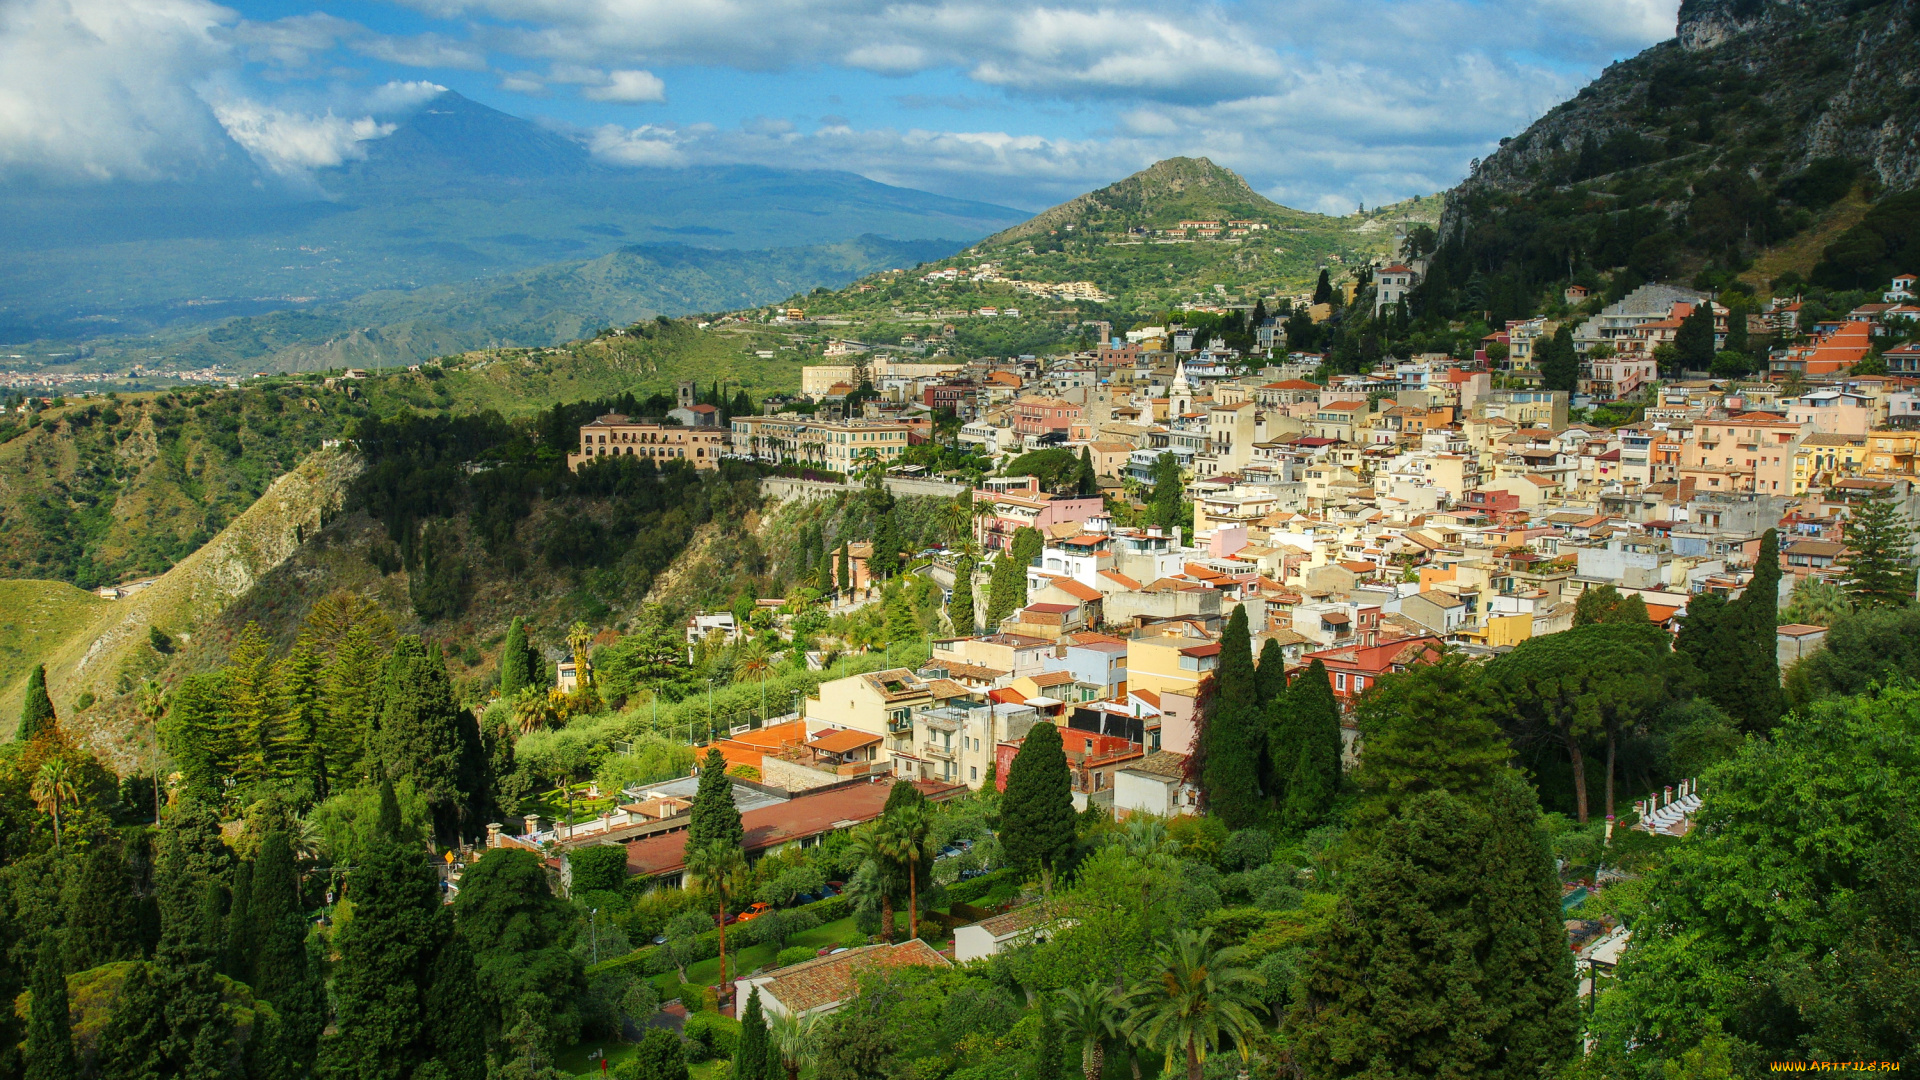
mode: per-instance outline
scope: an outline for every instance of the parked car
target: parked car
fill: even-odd
[[[773,908],[765,902],[756,902],[750,906],[736,917],[736,921],[742,922],[752,920],[765,914]]]

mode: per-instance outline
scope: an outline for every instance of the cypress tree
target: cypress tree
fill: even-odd
[[[116,837],[97,837],[85,852],[75,858],[61,892],[65,929],[63,945],[67,970],[75,973],[108,963],[138,958],[143,952],[138,914],[139,908],[127,870],[124,849]]]
[[[1571,394],[1576,390],[1579,370],[1579,357],[1572,338],[1571,325],[1570,322],[1562,324],[1551,338],[1541,344],[1542,355],[1536,359],[1544,389],[1565,391]]]
[[[40,943],[32,977],[32,1004],[25,1044],[25,1080],[74,1080],[78,1076],[72,1039],[66,978],[60,945],[53,933],[47,933]]]
[[[26,742],[43,733],[54,730],[59,723],[47,690],[44,664],[36,665],[30,674],[19,723],[16,730],[16,741]]]
[[[1724,640],[1724,624],[1727,607],[1725,597],[1716,593],[1704,593],[1690,598],[1686,614],[1682,617],[1674,648],[1691,659],[1694,665],[1705,678],[1704,685],[1708,697],[1713,697],[1720,682],[1718,676],[1732,643]]]
[[[95,1075],[116,1080],[159,1080],[168,1074],[166,1061],[161,1049],[166,1036],[164,1007],[154,965],[142,962],[132,966],[122,984],[106,1024],[102,1028],[97,1045]],[[0,1075],[11,1075],[0,1069]]]
[[[280,1053],[302,1070],[311,1068],[320,1032],[326,1022],[324,988],[307,952],[307,925],[298,894],[297,870],[289,836],[277,829],[263,837],[252,868],[247,916],[251,926],[249,933],[251,978],[247,980],[257,996],[271,1002],[279,1016]],[[236,903],[236,923],[240,909]]]
[[[1339,792],[1343,747],[1339,711],[1323,664],[1316,659],[1288,691],[1291,730],[1297,738],[1286,783],[1283,818],[1291,828],[1308,829],[1324,820]]]
[[[1749,732],[1766,732],[1776,724],[1785,708],[1777,658],[1778,590],[1781,577],[1777,530],[1769,529],[1763,535],[1754,575],[1742,595],[1723,609],[1723,645],[1733,652],[1714,677],[1721,685],[1709,688],[1709,694]]]
[[[417,638],[401,638],[385,670],[384,703],[375,743],[387,779],[410,778],[416,790],[426,798],[434,818],[436,840],[448,847],[459,840],[462,809],[472,792],[462,789],[462,766],[471,749],[463,738],[463,727],[472,720],[469,713],[457,704],[438,648],[425,649]]]
[[[853,582],[848,542],[843,540],[838,551],[837,576],[837,587],[839,591],[846,592],[852,589]]]
[[[253,936],[254,926],[251,915],[253,861],[242,861],[235,866],[231,903],[226,920],[226,939],[223,952],[223,969],[230,979],[250,986],[254,984],[254,959]]]
[[[1256,686],[1258,703],[1264,709],[1279,697],[1284,695],[1287,689],[1286,666],[1282,649],[1276,639],[1268,638],[1262,647],[1257,668]]]
[[[1326,268],[1321,268],[1314,289],[1311,303],[1316,305],[1326,303],[1331,303],[1333,295],[1329,272]]]
[[[872,547],[868,562],[869,573],[874,580],[883,580],[897,574],[901,568],[900,551],[901,543],[893,513],[884,513],[877,518],[871,541]]]
[[[1025,737],[1010,766],[1001,806],[1001,839],[1009,861],[1024,872],[1056,869],[1070,855],[1076,834],[1070,775],[1059,731],[1051,723],[1037,723]]]
[[[888,797],[883,807],[883,816],[888,815],[899,809],[911,807],[926,808],[927,798],[911,780],[897,779],[890,785]]]
[[[223,901],[226,860],[215,819],[211,843],[204,834],[205,821],[213,817],[201,807],[188,807],[171,821],[156,868],[156,893],[161,915],[161,935],[156,956],[156,979],[160,1016],[157,1026],[165,1032],[157,1048],[168,1072],[197,1076],[223,1075],[231,1058],[232,1025],[227,1018],[216,967],[224,941]]]
[[[995,558],[991,567],[985,625],[989,632],[997,631],[1001,621],[1020,607],[1025,591],[1025,567],[1017,563],[1010,551],[1003,551]]]
[[[833,561],[830,554],[822,552],[819,556],[815,573],[815,586],[823,595],[832,592],[834,588],[833,569]]]
[[[25,1038],[25,1023],[11,1005],[27,987],[29,976],[26,949],[0,946],[0,1004],[0,1037],[0,1077],[12,1078],[20,1076],[23,1066],[21,1045]],[[14,943],[23,940],[14,912],[14,904],[6,892],[6,882],[0,879],[0,942]]]
[[[702,762],[688,829],[688,851],[696,850],[716,841],[737,847],[743,843],[744,833],[740,813],[734,800],[732,782],[726,775],[726,762],[718,748],[710,748]]]
[[[445,1067],[447,1080],[485,1080],[487,1073],[486,1049],[490,1040],[487,1008],[479,993],[479,977],[469,944],[453,928],[451,910],[443,910],[438,937],[441,943],[431,969],[426,999],[427,1014],[432,1018],[433,1058]]]
[[[1253,827],[1260,817],[1259,797],[1260,715],[1257,703],[1258,682],[1253,662],[1247,612],[1243,605],[1234,608],[1222,637],[1218,664],[1200,736],[1202,758],[1202,781],[1209,813],[1221,819],[1231,830]]]
[[[528,649],[525,631],[521,618],[517,616],[511,620],[503,646],[500,664],[500,697],[510,700],[532,683],[528,662]]]
[[[969,556],[962,555],[957,561],[955,571],[955,584],[948,606],[948,613],[956,635],[971,636],[975,630],[974,600],[973,593],[974,560]]]
[[[1090,448],[1083,445],[1075,476],[1075,484],[1076,494],[1080,496],[1092,496],[1098,492],[1098,477],[1091,458]]]
[[[1487,822],[1479,855],[1480,877],[1476,920],[1486,936],[1482,962],[1486,980],[1484,995],[1495,1027],[1486,1041],[1497,1050],[1485,1075],[1518,1079],[1553,1075],[1576,1054],[1579,1021],[1572,956],[1566,945],[1559,878],[1534,791],[1511,772],[1503,773],[1484,808]]]
[[[432,1042],[421,992],[436,950],[436,914],[440,905],[436,881],[413,844],[403,841],[398,804],[390,781],[381,781],[378,835],[366,845],[346,884],[354,915],[335,934],[336,961],[332,988],[336,1019],[335,1035],[321,1045],[322,1072],[336,1077],[373,1078],[406,1077],[431,1053]]]
[[[733,1080],[765,1080],[771,1073],[769,1065],[769,1033],[764,1019],[757,986],[751,992],[741,1020],[742,1029],[737,1050],[733,1059]]]

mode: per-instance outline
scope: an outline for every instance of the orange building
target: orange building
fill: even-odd
[[[1775,358],[1771,363],[1771,370],[1778,374],[1793,372],[1806,376],[1834,375],[1844,373],[1871,353],[1871,323],[1855,320],[1828,326],[1807,344],[1790,348],[1783,356]]]

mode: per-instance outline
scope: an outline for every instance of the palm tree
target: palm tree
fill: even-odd
[[[42,812],[50,812],[53,818],[55,846],[58,852],[61,842],[61,810],[63,803],[70,804],[78,801],[68,764],[63,758],[54,757],[42,763],[30,787],[30,797]]]
[[[1077,987],[1062,988],[1054,998],[1053,1014],[1066,1030],[1082,1040],[1082,1067],[1086,1080],[1099,1080],[1104,1068],[1106,1039],[1123,1035],[1125,1026],[1120,997],[1112,987],[1096,980]]]
[[[592,640],[592,633],[584,622],[576,621],[569,629],[567,639],[575,667],[577,686],[584,688],[591,680],[588,650]]]
[[[849,848],[854,863],[861,867],[849,881],[848,890],[850,894],[865,893],[869,888],[880,909],[882,938],[890,942],[894,936],[895,922],[892,904],[893,884],[888,868],[892,861],[885,851],[880,823],[854,832]]]
[[[770,1041],[789,1080],[798,1080],[799,1070],[813,1059],[818,1014],[802,1016],[790,1010],[772,1015],[769,1027]]]
[[[686,862],[686,872],[698,883],[712,890],[716,896],[719,912],[719,930],[720,992],[724,1001],[727,986],[726,933],[728,903],[735,890],[741,885],[746,866],[744,853],[739,846],[716,839],[689,853]]]
[[[524,734],[552,726],[558,717],[548,690],[542,687],[528,686],[519,691],[512,704],[512,713],[519,730]]]
[[[927,845],[930,826],[923,809],[915,804],[899,808],[882,819],[874,841],[880,854],[904,870],[909,884],[909,937],[917,939],[917,869],[928,857]]]
[[[771,674],[773,663],[772,653],[763,639],[755,638],[742,644],[736,652],[734,668],[734,679],[739,682],[762,681]]]
[[[1261,1027],[1253,1011],[1258,1004],[1250,988],[1265,983],[1261,976],[1240,965],[1248,955],[1242,947],[1212,948],[1212,928],[1203,931],[1179,930],[1157,946],[1153,973],[1128,994],[1135,1004],[1132,1022],[1143,1044],[1163,1051],[1168,1072],[1183,1056],[1188,1080],[1200,1080],[1207,1053],[1218,1048],[1223,1038],[1231,1038],[1246,1059],[1251,1038]]]

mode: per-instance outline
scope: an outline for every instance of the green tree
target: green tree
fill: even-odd
[[[1182,524],[1185,517],[1184,505],[1184,482],[1177,459],[1171,452],[1164,452],[1156,458],[1151,470],[1151,489],[1147,501],[1147,519],[1149,524],[1169,529]]]
[[[263,836],[252,865],[250,898],[245,912],[252,923],[250,932],[249,983],[256,995],[272,1003],[280,1019],[280,1040],[282,1053],[300,1069],[311,1069],[321,1031],[327,1021],[325,988],[320,973],[308,955],[306,911],[298,896],[298,871],[288,833],[276,829]]]
[[[144,950],[140,922],[140,903],[135,896],[124,849],[117,836],[95,836],[85,851],[75,856],[61,890],[67,971],[78,972],[109,963],[139,958]]]
[[[284,741],[280,749],[286,760],[286,774],[308,783],[315,799],[324,799],[330,791],[330,779],[322,733],[327,723],[323,684],[325,662],[319,652],[304,640],[299,641],[279,665],[276,680],[281,690],[284,714],[281,724]]]
[[[336,932],[331,994],[335,1008],[335,1033],[320,1045],[321,1073],[346,1080],[405,1080],[432,1052],[432,1038],[422,996],[437,944],[438,885],[414,841],[405,836],[391,781],[381,781],[378,835],[365,845],[345,885],[353,914]],[[478,869],[502,852],[495,852],[474,866]]]
[[[1027,569],[1043,548],[1044,540],[1036,529],[1022,527],[1016,531],[1009,548],[995,558],[991,572],[986,623],[989,630],[995,630],[1004,618],[1027,605]]]
[[[711,892],[717,905],[717,913],[720,985],[724,989],[729,985],[726,949],[726,931],[729,905],[733,897],[745,884],[746,861],[744,853],[737,843],[716,839],[698,847],[689,846],[686,858],[686,872],[699,886]]]
[[[900,554],[902,544],[894,514],[890,512],[879,515],[876,519],[872,537],[872,552],[867,563],[869,572],[877,581],[891,578],[900,572],[902,565]]]
[[[463,809],[473,801],[475,779],[463,776],[463,760],[469,752],[467,736],[478,746],[477,726],[470,712],[457,704],[438,647],[425,648],[417,638],[401,638],[383,671],[383,705],[374,743],[387,780],[408,779],[427,800],[434,819],[434,834],[442,846],[453,846],[463,834]]]
[[[1767,1059],[1918,1061],[1915,1019],[1920,999],[1913,958],[1920,947],[1920,853],[1913,830],[1920,804],[1920,688],[1903,681],[1866,695],[1820,701],[1787,714],[1768,739],[1747,739],[1730,762],[1709,772],[1694,829],[1643,882],[1645,900],[1628,911],[1635,940],[1596,1009],[1594,1062],[1612,1075],[1657,1076],[1661,1063],[1681,1060],[1720,1029],[1735,1060],[1763,1072]]]
[[[1716,350],[1716,338],[1711,301],[1701,301],[1693,306],[1689,314],[1683,317],[1674,337],[1673,344],[1677,354],[1676,361],[1684,371],[1706,371],[1710,369]]]
[[[1682,668],[1675,664],[1664,632],[1651,625],[1594,624],[1524,641],[1511,652],[1490,662],[1490,684],[1511,721],[1520,725],[1525,733],[1550,738],[1566,752],[1571,766],[1578,820],[1583,824],[1588,820],[1588,797],[1584,746],[1591,740],[1604,738],[1608,746],[1607,813],[1612,814],[1613,767],[1619,735],[1657,712],[1686,688]]]
[[[1609,583],[1584,591],[1576,601],[1573,625],[1580,626],[1604,623],[1646,624],[1650,618],[1644,601],[1638,594],[1623,596]]]
[[[1378,844],[1342,877],[1338,915],[1327,924],[1321,948],[1310,954],[1286,1026],[1296,1059],[1309,1076],[1376,1075],[1443,1075],[1533,1078],[1569,1059],[1577,1048],[1572,973],[1558,906],[1559,888],[1531,794],[1510,777],[1496,786],[1497,797],[1484,814],[1437,790],[1416,796],[1383,825]]]
[[[500,695],[503,699],[511,700],[519,694],[521,690],[535,682],[530,662],[530,654],[525,629],[520,617],[514,616],[510,622],[502,649],[499,667],[499,680]]]
[[[1145,1045],[1164,1052],[1166,1074],[1183,1065],[1187,1080],[1201,1080],[1207,1056],[1219,1048],[1224,1040],[1231,1040],[1245,1060],[1261,1027],[1254,1011],[1261,1007],[1256,989],[1265,980],[1246,966],[1248,951],[1238,946],[1214,947],[1211,927],[1197,932],[1180,928],[1158,944],[1146,978],[1131,990],[1138,1036]]]
[[[434,1018],[431,1028],[433,1060],[445,1068],[447,1080],[485,1080],[488,1074],[488,1049],[491,1039],[491,1026],[481,987],[481,978],[470,947],[453,926],[443,925],[438,934],[441,944],[431,967],[425,1001],[426,1014]],[[442,924],[454,921],[452,915],[442,912]],[[414,1075],[423,1077],[424,1069]]]
[[[818,1017],[800,1015],[791,1011],[777,1013],[771,1022],[768,1080],[798,1080],[800,1069],[813,1061]]]
[[[1315,305],[1331,303],[1333,299],[1333,292],[1330,280],[1329,272],[1326,268],[1322,268],[1319,273],[1312,296],[1311,303]]]
[[[690,1080],[681,1038],[671,1031],[659,1028],[648,1028],[632,1056],[621,1062],[614,1072],[616,1080]]]
[[[536,853],[524,850],[496,850],[467,869],[454,907],[455,925],[470,954],[480,994],[490,1014],[492,1028],[503,1031],[513,1026],[524,1010],[550,1041],[541,1048],[550,1052],[575,1040],[581,1027],[576,1001],[585,990],[582,961],[569,950],[577,917],[569,903],[552,894],[545,865]]]
[[[1724,607],[1721,620],[1719,664],[1707,671],[1706,686],[1709,697],[1748,731],[1763,732],[1771,728],[1784,710],[1777,657],[1778,593],[1781,576],[1777,530],[1769,529],[1763,534],[1754,575],[1742,595]]]
[[[37,664],[30,673],[19,722],[15,734],[16,741],[27,742],[39,735],[57,729],[58,720],[47,690],[45,668],[43,664]]]
[[[33,970],[31,1011],[29,1015],[24,1050],[24,1080],[76,1080],[78,1075],[70,1023],[68,989],[59,941],[53,932],[42,936]]]
[[[1203,760],[1201,779],[1209,814],[1222,820],[1230,829],[1253,827],[1260,819],[1260,756],[1262,736],[1256,672],[1253,662],[1246,606],[1235,606],[1221,638],[1218,666],[1211,679],[1211,688],[1203,694],[1206,706],[1199,738],[1199,751]]]
[[[875,846],[879,853],[894,864],[900,876],[907,880],[909,889],[909,938],[917,938],[918,884],[922,869],[930,860],[927,845],[930,827],[923,805],[907,804],[897,808],[883,816],[876,831]]]
[[[738,847],[743,843],[744,833],[738,808],[734,801],[732,782],[726,777],[726,760],[717,748],[711,748],[701,763],[700,774],[690,814],[687,845],[689,850],[702,848],[716,841]]]
[[[1857,606],[1898,607],[1912,600],[1913,574],[1909,564],[1914,528],[1891,498],[1870,498],[1855,508],[1843,528],[1843,539],[1848,551],[1846,588]]]
[[[955,633],[962,636],[971,636],[975,631],[976,626],[974,610],[973,581],[975,562],[971,556],[963,554],[956,562],[954,573],[955,583],[948,604],[948,615]]]
[[[1510,744],[1491,714],[1483,666],[1458,654],[1449,654],[1433,665],[1412,665],[1406,672],[1386,675],[1357,700],[1356,713],[1359,740],[1365,750],[1351,779],[1362,798],[1353,813],[1356,824],[1374,828],[1403,811],[1412,798],[1435,791],[1455,796],[1472,805],[1483,805],[1509,770]]]
[[[1106,1041],[1121,1036],[1124,1027],[1122,1003],[1110,982],[1094,980],[1083,984],[1061,988],[1053,997],[1051,1016],[1065,1033],[1079,1040],[1082,1045],[1082,1070],[1086,1080],[1100,1080],[1104,1069]]]
[[[1001,804],[1001,842],[1009,862],[1024,872],[1052,872],[1060,868],[1071,853],[1075,837],[1075,817],[1072,800],[1070,775],[1059,731],[1051,724],[1039,723],[1028,732],[1011,764]]]
[[[732,1080],[773,1080],[772,1064],[769,1059],[769,1034],[762,1010],[758,988],[751,991],[741,1018],[741,1035],[732,1063]]]
[[[95,1075],[122,1080],[158,1080],[169,1075],[161,1049],[166,1040],[165,1011],[155,965],[140,963],[130,967],[98,1039],[95,1058]],[[0,1075],[13,1075],[0,1068]]]
[[[1875,682],[1892,681],[1895,677],[1920,678],[1920,606],[1910,605],[1898,608],[1870,607],[1834,619],[1822,648],[1790,667],[1786,674],[1786,693],[1793,707],[1804,708],[1821,698],[1866,693]]]
[[[837,570],[837,587],[839,591],[844,592],[850,591],[854,584],[852,575],[848,542],[843,541],[839,548]]]
[[[1291,828],[1304,829],[1318,823],[1327,813],[1339,791],[1344,748],[1340,728],[1340,710],[1323,663],[1317,659],[1289,685],[1286,694],[1269,706],[1267,729],[1267,754],[1275,786],[1272,793],[1284,822]]]
[[[1098,493],[1098,476],[1091,457],[1090,448],[1083,445],[1078,462],[1075,477],[1075,493],[1080,496],[1091,496]]]
[[[1270,637],[1265,641],[1260,652],[1257,669],[1256,687],[1259,704],[1265,711],[1273,700],[1285,694],[1287,687],[1286,663],[1282,648],[1277,640]]]
[[[361,620],[346,630],[327,668],[324,680],[327,709],[321,735],[331,786],[348,788],[371,776],[376,759],[371,745],[383,704],[382,661],[392,648],[372,626]]]
[[[1033,1053],[1033,1074],[1036,1080],[1067,1080],[1067,1073],[1064,1065],[1061,1027],[1052,1008],[1048,1007],[1047,999],[1043,996],[1036,1003],[1040,1013],[1040,1022],[1037,1028]]]
[[[228,658],[224,687],[227,724],[231,725],[237,744],[232,768],[236,779],[255,782],[282,779],[293,773],[288,756],[295,749],[283,723],[286,717],[270,643],[255,623],[249,622],[241,631]]]
[[[1544,388],[1551,391],[1564,391],[1570,394],[1576,390],[1579,376],[1579,357],[1572,338],[1571,322],[1563,322],[1550,339],[1540,344],[1539,351],[1543,354],[1536,359]]]

